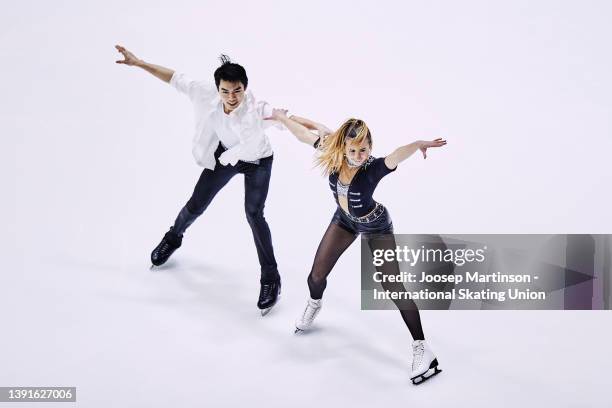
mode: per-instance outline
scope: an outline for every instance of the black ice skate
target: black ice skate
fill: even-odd
[[[272,282],[265,282],[261,283],[259,298],[257,305],[261,312],[261,315],[264,316],[269,313],[271,309],[276,303],[281,292],[281,283],[280,279]]]
[[[151,256],[151,261],[153,265],[151,267],[155,266],[159,266],[163,264],[167,261],[174,251],[180,247],[182,242],[182,235],[178,235],[173,232],[173,227],[171,227],[169,231],[165,234],[161,241],[156,248],[152,251]]]

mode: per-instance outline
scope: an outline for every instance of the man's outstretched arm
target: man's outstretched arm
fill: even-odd
[[[137,57],[131,52],[122,46],[116,44],[115,48],[124,56],[124,60],[119,60],[115,62],[119,64],[124,64],[130,66],[136,66],[141,68],[158,78],[165,82],[169,83],[175,71],[159,65],[148,63],[142,60]]]

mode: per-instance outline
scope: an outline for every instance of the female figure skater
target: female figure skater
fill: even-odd
[[[361,232],[366,238],[371,249],[395,249],[392,221],[386,207],[372,199],[372,195],[379,181],[388,174],[396,170],[398,164],[420,149],[425,159],[427,149],[444,146],[447,141],[440,139],[429,141],[417,141],[398,148],[386,157],[376,158],[370,155],[372,147],[372,136],[366,124],[358,119],[350,119],[344,122],[337,131],[325,134],[326,127],[310,120],[294,116],[288,118],[285,110],[274,109],[271,118],[281,122],[301,141],[317,148],[319,152],[316,162],[324,170],[338,207],[318,247],[310,274],[307,280],[310,296],[303,314],[296,322],[296,333],[308,330],[322,307],[322,297],[328,275],[339,258]],[[437,359],[426,343],[417,306],[412,300],[394,300],[413,338],[413,360],[411,378],[414,384],[419,384],[439,373]],[[395,262],[383,265],[383,274],[399,274],[399,265]],[[383,289],[393,291],[404,291],[403,283],[383,283]],[[319,137],[310,131],[318,130]]]

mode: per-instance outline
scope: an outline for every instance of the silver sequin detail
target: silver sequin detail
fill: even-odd
[[[343,184],[338,178],[337,183],[337,192],[339,196],[344,196],[345,198],[348,194],[349,184]]]

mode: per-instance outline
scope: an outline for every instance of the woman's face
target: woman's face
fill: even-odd
[[[354,166],[358,166],[364,163],[370,155],[371,147],[366,137],[364,140],[360,144],[350,141],[345,144],[345,155],[349,164]]]

